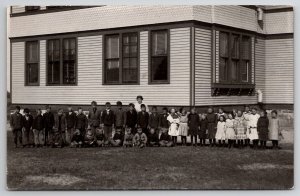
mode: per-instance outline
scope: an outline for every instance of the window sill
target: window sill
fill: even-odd
[[[148,84],[151,85],[160,85],[163,84],[161,85],[166,84],[170,84],[170,81],[149,81]]]
[[[212,83],[211,88],[212,97],[213,96],[253,96],[255,91],[255,84],[245,83]]]
[[[26,87],[35,86],[40,86],[40,84],[25,84],[24,86]]]

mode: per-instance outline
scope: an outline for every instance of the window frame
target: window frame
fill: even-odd
[[[166,84],[170,84],[170,29],[157,29],[153,30],[150,30],[148,36],[148,83],[149,85]],[[168,60],[167,67],[167,80],[152,80],[152,54],[153,50],[152,43],[152,39],[153,33],[158,32],[160,31],[166,31],[167,33],[167,62]]]
[[[216,66],[219,66],[219,76],[218,74],[219,80],[218,84],[229,84],[227,85],[243,84],[247,85],[249,84],[253,84],[251,79],[252,77],[252,55],[254,55],[252,49],[252,39],[253,35],[241,32],[221,29],[215,29],[219,31],[219,37],[220,35],[222,33],[227,33],[228,35],[228,44],[229,42],[228,49],[228,64],[226,76],[227,80],[220,80],[220,61],[219,59],[219,64]],[[244,60],[243,57],[243,52],[242,41],[243,37],[249,37],[249,57],[248,75],[247,82],[242,80],[242,78],[241,67]],[[233,35],[238,35],[239,39],[239,58],[232,57],[232,45]],[[231,73],[233,61],[238,59],[237,64],[238,62],[237,71],[238,75],[237,76],[237,80],[235,81],[231,80]],[[219,57],[217,58],[221,59],[222,57],[219,50]],[[219,47],[221,44],[221,39],[219,38]],[[220,46],[219,49],[220,50]]]
[[[40,86],[40,41],[38,40],[33,40],[29,41],[26,41],[25,43],[24,58],[25,56],[24,65],[24,86]],[[36,42],[37,44],[38,55],[37,57],[38,77],[38,81],[35,83],[29,83],[28,80],[28,73],[27,68],[29,63],[27,63],[27,44],[31,42]]]
[[[59,37],[55,38],[51,38],[46,40],[46,72],[45,70],[46,78],[46,86],[77,86],[78,84],[78,37]],[[75,41],[75,54],[76,58],[74,63],[75,69],[74,67],[75,73],[75,83],[69,83],[71,84],[65,83],[63,81],[63,43],[64,39],[74,39]],[[59,40],[59,52],[60,56],[59,60],[60,72],[60,79],[59,83],[55,84],[49,83],[48,80],[48,61],[49,63],[48,54],[48,50],[49,40]]]
[[[102,85],[139,85],[140,83],[140,33],[137,31],[125,31],[123,32],[119,32],[106,34],[102,35]],[[127,35],[125,34],[135,34],[137,37],[137,58],[136,56],[137,62],[137,81],[135,82],[127,82],[127,83],[123,81],[123,61],[124,57],[123,52],[123,35]],[[107,82],[106,75],[106,60],[107,62],[106,53],[107,55],[106,46],[106,38],[110,36],[118,36],[119,40],[119,49],[118,47],[119,53],[119,58],[118,56],[119,62],[119,81],[117,82]]]

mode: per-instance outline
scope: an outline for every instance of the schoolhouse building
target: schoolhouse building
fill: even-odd
[[[259,91],[264,105],[281,108],[293,107],[294,77],[293,28],[293,7],[287,6],[189,5],[141,6],[115,6],[10,6],[10,40],[11,98],[12,104],[25,105],[90,105],[91,100],[96,100],[100,106],[108,101],[114,104],[119,100],[126,104],[134,102],[137,95],[142,95],[147,105],[168,106],[195,106],[200,107],[257,104]]]

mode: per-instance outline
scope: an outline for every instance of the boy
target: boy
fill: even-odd
[[[168,117],[168,110],[165,106],[163,109],[163,113],[161,115],[160,113],[159,120],[159,126],[160,130],[166,128],[168,129],[169,127],[169,123],[167,119]]]
[[[33,134],[32,130],[33,118],[31,114],[29,113],[29,109],[27,108],[24,109],[24,114],[22,122],[23,122],[22,138],[23,146],[24,147],[32,147],[34,146],[33,139]]]
[[[66,144],[70,145],[71,144],[71,140],[73,136],[75,130],[76,120],[76,113],[72,111],[72,106],[69,106],[68,109],[68,111],[65,116],[66,120],[66,129],[67,127],[66,134]]]
[[[158,134],[159,119],[159,115],[157,113],[157,107],[155,106],[152,107],[152,112],[149,117],[149,129],[154,129],[157,134]]]
[[[111,105],[110,102],[105,103],[106,109],[102,112],[101,119],[102,126],[104,131],[105,139],[107,142],[112,136],[112,131],[115,121],[115,117],[114,113],[111,109]]]
[[[45,129],[44,142],[44,146],[47,146],[49,142],[48,139],[49,139],[49,135],[52,135],[53,133],[53,129],[55,121],[54,119],[54,115],[51,111],[51,107],[50,106],[46,106],[46,113],[44,113],[43,118],[44,116],[44,120],[45,126],[44,124]]]
[[[34,137],[34,141],[35,147],[41,147],[44,143],[44,133],[45,135],[44,128],[44,118],[43,118],[41,109],[38,109],[37,112],[37,116],[34,118],[32,127],[33,129]]]
[[[105,138],[103,129],[97,128],[96,131],[96,145],[99,147],[103,147],[105,144],[104,138],[105,140]]]
[[[124,139],[122,132],[121,134],[121,129],[119,128],[117,128],[115,133],[112,139],[109,140],[109,143],[114,147],[118,147],[122,146],[122,143]]]
[[[141,127],[138,127],[137,132],[134,136],[133,139],[133,146],[136,146],[142,148],[146,146],[147,142],[147,137],[145,133],[144,134]]]
[[[77,147],[81,148],[83,143],[83,138],[79,129],[76,129],[72,137],[70,147],[72,148]]]
[[[88,119],[88,125],[90,126],[91,130],[93,133],[94,135],[96,131],[96,128],[98,128],[100,124],[101,112],[101,111],[97,109],[97,103],[96,101],[92,101],[91,104],[92,108],[89,110]]]
[[[125,122],[125,115],[126,115],[124,110],[122,108],[122,103],[121,101],[117,101],[117,110],[115,112],[115,125],[116,129],[121,129],[121,133],[124,134]]]
[[[125,133],[123,145],[125,147],[132,147],[133,145],[133,135],[131,131],[131,128],[126,128]]]
[[[97,146],[95,134],[93,130],[90,128],[88,128],[85,134],[84,139],[84,143],[86,147],[94,147],[96,144]],[[94,131],[97,132],[97,130]]]
[[[151,147],[158,146],[159,144],[158,132],[157,134],[156,131],[153,127],[152,129],[151,127],[150,132],[148,136],[148,140],[147,138],[148,142],[148,146]]]
[[[66,129],[66,121],[65,116],[63,112],[63,109],[59,108],[57,114],[55,117],[55,129],[54,127],[53,132],[51,140],[51,144],[53,148],[58,147],[63,147],[65,143]]]
[[[149,119],[149,115],[146,111],[146,106],[143,104],[141,104],[141,111],[138,113],[137,118],[137,126],[140,127],[145,134],[148,134],[148,128],[147,130]]]
[[[126,128],[130,128],[132,133],[134,134],[136,133],[136,129],[135,129],[137,121],[137,113],[134,108],[134,104],[132,103],[129,104],[129,109],[126,113],[125,118],[125,122]]]
[[[15,147],[18,148],[18,141],[17,141],[19,138],[19,144],[22,145],[22,135],[23,119],[21,114],[20,113],[20,106],[16,106],[16,110],[15,113],[12,114],[10,120],[10,124],[14,137],[14,139]]]
[[[168,133],[168,129],[166,128],[162,128],[162,133],[159,139],[159,145],[162,147],[171,147],[173,146],[173,142],[170,135]]]
[[[78,114],[76,118],[75,127],[75,128],[79,130],[81,135],[84,137],[85,133],[86,128],[87,130],[88,124],[88,120],[86,116],[83,112],[81,107],[79,107],[78,110]]]

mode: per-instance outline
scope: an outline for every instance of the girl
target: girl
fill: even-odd
[[[245,146],[250,146],[249,131],[250,131],[249,122],[249,118],[252,114],[251,113],[250,107],[246,105],[245,107],[245,111],[243,113],[243,117],[245,121],[246,127],[246,133]]]
[[[258,138],[259,140],[257,129],[257,123],[260,116],[257,112],[256,108],[253,108],[252,111],[253,112],[249,115],[248,120],[249,134],[248,138],[253,142],[253,147],[254,149],[257,148],[258,144]]]
[[[197,146],[197,138],[199,127],[199,115],[195,112],[195,108],[193,108],[192,107],[191,112],[188,116],[188,121],[189,133],[191,136],[191,145],[193,145],[193,139],[194,141],[194,146]]]
[[[187,141],[188,129],[187,121],[188,123],[188,116],[186,110],[183,109],[181,113],[181,115],[179,119],[180,123],[179,124],[178,132],[179,130],[179,135],[181,135],[182,145],[186,145]]]
[[[268,139],[268,134],[269,120],[267,116],[267,112],[265,111],[261,111],[260,115],[260,119],[259,117],[257,124],[257,129],[259,137],[261,148],[264,149],[266,148],[266,142]]]
[[[218,119],[217,115],[213,113],[213,108],[209,107],[208,109],[208,113],[206,117],[208,122],[208,137],[211,148],[213,146],[215,146],[216,142],[215,135],[216,137],[216,133],[217,119]]]
[[[220,116],[223,116],[225,120],[227,118],[226,114],[224,112],[223,108],[219,108],[218,111],[217,115],[219,120]]]
[[[236,139],[236,134],[234,129],[235,119],[234,121],[233,116],[232,114],[228,114],[228,119],[226,119],[226,138],[228,141],[228,148],[231,148],[235,139]]]
[[[280,149],[278,145],[279,136],[282,136],[280,129],[279,123],[279,119],[277,117],[277,111],[275,110],[274,109],[271,113],[271,118],[269,124],[269,138],[272,142],[272,148]]]
[[[226,127],[225,118],[224,116],[220,116],[219,118],[219,122],[217,124],[217,130],[216,135],[215,137],[217,141],[218,139],[219,145],[219,147],[223,146],[221,144],[221,141],[224,147],[225,142],[225,138],[226,134],[225,136]]]
[[[177,142],[177,136],[179,136],[179,132],[178,127],[180,120],[179,122],[179,117],[176,113],[175,109],[173,108],[172,107],[171,112],[167,119],[169,123],[169,135],[172,136],[172,140],[175,146],[176,146]]]
[[[208,122],[205,114],[202,114],[201,117],[200,124],[199,122],[200,126],[199,136],[200,142],[200,146],[205,146],[205,141],[208,128]]]
[[[244,141],[246,138],[247,125],[245,120],[242,115],[242,111],[238,110],[240,111],[237,111],[237,117],[235,119],[235,126],[234,126],[236,133],[236,138],[238,142],[238,147],[241,148],[243,147]]]

